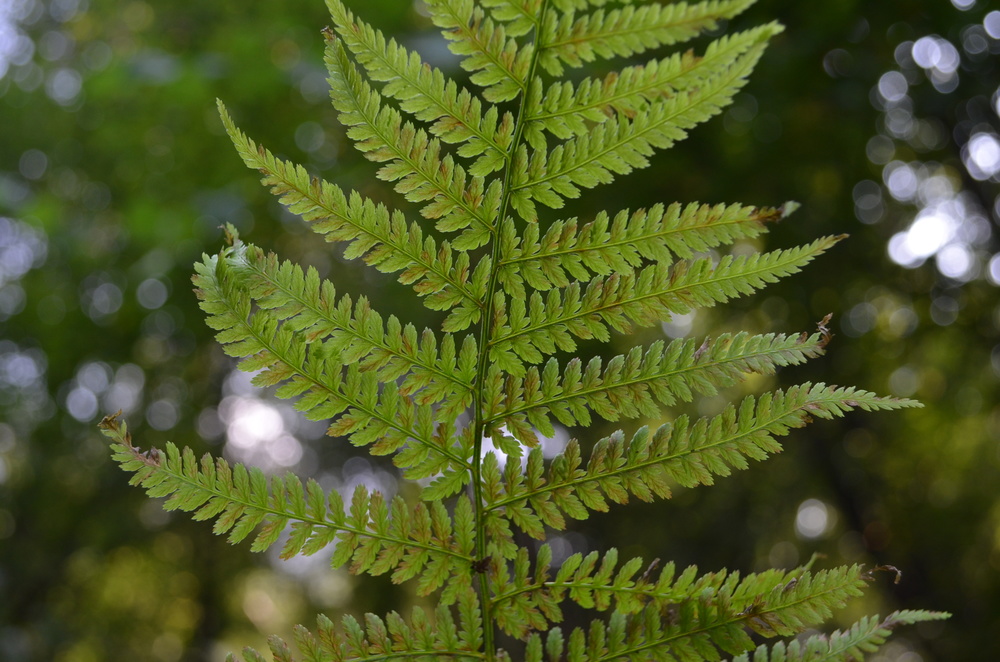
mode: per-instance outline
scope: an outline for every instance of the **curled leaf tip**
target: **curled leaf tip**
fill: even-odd
[[[104,416],[98,425],[99,428],[103,430],[116,431],[119,429],[119,418],[122,414],[122,410],[120,408],[117,412]]]
[[[828,313],[817,325],[817,329],[821,336],[820,347],[825,348],[833,338],[833,335],[828,326],[832,319],[833,313]]]
[[[867,571],[862,577],[868,581],[874,581],[874,573],[879,572],[890,572],[895,574],[893,584],[900,584],[902,580],[902,571],[892,565],[883,564],[874,566],[871,570]]]

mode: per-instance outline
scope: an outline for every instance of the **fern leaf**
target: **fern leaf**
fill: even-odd
[[[461,65],[465,70],[473,72],[470,81],[484,88],[483,98],[492,103],[507,102],[524,92],[534,49],[533,44],[521,45],[507,34],[505,24],[496,22],[471,0],[430,0],[427,5],[432,21],[442,29],[452,52],[463,57]],[[515,29],[515,33],[520,32],[522,28],[519,24]]]
[[[778,23],[771,23],[740,33],[724,36],[710,43],[703,56],[697,56],[692,52],[676,53],[669,57],[609,73],[602,79],[587,78],[575,86],[570,82],[555,83],[546,89],[544,95],[532,94],[527,113],[526,140],[537,149],[544,149],[544,139],[540,134],[544,129],[562,140],[591,131],[593,123],[601,123],[618,113],[633,117],[651,102],[666,98],[699,85],[724,71],[734,60],[752,47],[763,43],[783,29]]]
[[[749,576],[737,585],[738,575],[722,576],[725,581],[717,588],[711,586],[664,610],[657,604],[652,604],[630,617],[620,612],[613,613],[607,623],[594,620],[588,632],[576,627],[565,640],[559,627],[551,629],[543,646],[541,635],[533,634],[529,639],[525,659],[530,662],[548,661],[599,662],[624,659],[635,660],[718,660],[722,653],[741,653],[754,646],[745,628],[766,636],[791,636],[826,618],[848,598],[859,595],[864,584],[859,566],[812,573],[803,572],[788,580],[788,573],[774,571]]]
[[[513,578],[505,566],[500,566],[490,580],[499,612],[512,611],[537,616],[537,623],[522,624],[515,630],[503,629],[514,636],[524,637],[530,630],[545,630],[550,624],[562,622],[562,613],[558,605],[568,599],[587,610],[612,611],[618,614],[637,614],[650,607],[668,611],[682,609],[697,596],[717,596],[720,602],[728,603],[737,617],[758,612],[763,605],[781,602],[774,599],[775,588],[791,591],[801,581],[807,584],[824,583],[829,573],[812,574],[802,568],[786,572],[774,570],[740,579],[740,574],[723,571],[699,575],[696,566],[690,566],[678,575],[674,563],[669,563],[656,575],[656,562],[647,566],[639,557],[619,565],[618,551],[613,547],[602,556],[595,552],[584,555],[577,553],[567,558],[553,575],[551,566],[551,549],[542,545],[532,571],[526,550],[521,550],[513,564]],[[636,576],[645,565],[646,571]],[[712,659],[711,655],[698,659]]]
[[[753,0],[694,0],[603,8],[609,0],[425,0],[428,12],[469,74],[466,88],[354,15],[341,0],[326,0],[336,28],[323,30],[333,106],[356,146],[431,225],[420,224],[279,159],[243,135],[220,102],[222,121],[240,154],[287,207],[329,241],[346,243],[345,252],[413,287],[427,307],[444,315],[441,335],[376,311],[367,298],[342,295],[314,269],[304,269],[239,240],[230,226],[228,247],[196,265],[196,293],[221,346],[260,387],[272,387],[311,420],[327,420],[328,433],[392,458],[404,477],[425,483],[418,504],[358,487],[347,497],[291,475],[275,476],[173,445],[141,453],[115,416],[101,425],[130,481],[237,543],[248,539],[254,552],[279,546],[283,558],[330,549],[333,566],[414,583],[417,596],[436,594],[437,609],[318,621],[318,630],[294,629],[294,645],[308,662],[406,659],[511,662],[512,656],[496,645],[500,632],[524,642],[524,661],[720,660],[725,654],[747,662],[758,637],[794,637],[822,622],[870,579],[860,566],[739,574],[655,567],[611,550],[573,555],[554,566],[552,546],[524,544],[619,503],[669,498],[674,487],[705,485],[781,450],[778,438],[816,418],[920,405],[858,390],[810,383],[746,399],[714,416],[641,428],[627,440],[622,430],[596,442],[586,462],[576,439],[547,463],[537,437],[554,435],[557,427],[662,415],[663,409],[820,355],[831,337],[823,321],[814,335],[724,334],[708,340],[657,341],[608,359],[554,358],[583,340],[601,340],[754,292],[798,270],[842,239],[831,235],[792,249],[718,256],[714,249],[756,237],[794,208],[760,209],[737,205],[676,204],[537,224],[539,203],[556,210],[588,189],[648,165],[655,150],[668,148],[731,102],[781,26],[775,23],[707,41],[704,51],[679,53],[578,82],[542,78],[602,58],[624,57],[692,39],[751,6]],[[893,625],[943,617],[927,612],[897,612],[885,620],[865,619],[846,632],[759,647],[753,660],[851,659],[880,646]],[[564,609],[608,612],[585,629],[560,630]],[[294,662],[293,646],[273,636],[268,642],[274,662]],[[246,662],[263,661],[264,655],[246,648]]]
[[[386,164],[377,172],[380,179],[396,182],[395,189],[412,202],[429,202],[420,211],[425,217],[436,220],[437,230],[448,232],[464,230],[452,244],[457,250],[471,250],[488,242],[494,231],[494,222],[499,213],[501,186],[496,180],[487,187],[484,177],[474,175],[469,182],[465,169],[448,154],[442,156],[440,141],[401,119],[399,111],[382,104],[380,95],[366,82],[349,59],[340,41],[330,35],[327,45],[325,61],[330,74],[331,96],[342,123],[348,127],[348,134],[368,159]]]
[[[126,425],[110,417],[102,422],[102,432],[113,441],[113,456],[123,469],[134,474],[131,483],[145,488],[149,497],[166,497],[164,509],[191,512],[195,520],[215,519],[214,534],[227,534],[230,544],[237,544],[257,532],[250,549],[261,552],[273,546],[287,527],[292,531],[281,552],[282,558],[314,553],[333,544],[333,567],[347,565],[351,573],[391,574],[396,583],[418,576],[418,592],[425,596],[448,583],[442,599],[447,603],[471,586],[472,535],[469,519],[456,515],[455,525],[442,504],[435,502],[408,507],[400,496],[387,505],[381,494],[357,487],[348,510],[335,490],[326,495],[315,480],[304,485],[293,475],[267,477],[259,470],[205,455],[199,460],[190,448],[181,449],[169,442],[164,451],[152,450],[146,455],[133,445]],[[463,497],[455,509],[471,512],[469,501]]]
[[[591,188],[613,181],[615,174],[622,175],[647,166],[655,149],[666,149],[687,136],[687,131],[717,114],[745,84],[748,76],[763,53],[764,45],[760,44],[749,48],[720,73],[704,81],[696,90],[682,92],[640,110],[630,119],[620,115],[594,127],[590,132],[575,137],[557,146],[549,152],[537,151],[529,158],[527,148],[521,145],[515,153],[513,164],[514,174],[511,190],[511,204],[523,219],[533,222],[537,217],[534,200],[553,208],[562,208],[564,198],[577,198],[581,188]]]
[[[584,366],[580,359],[572,359],[562,368],[556,359],[550,359],[541,372],[532,365],[523,379],[511,376],[506,379],[505,397],[501,408],[486,411],[487,429],[502,424],[519,438],[518,432],[529,422],[544,435],[551,436],[555,434],[550,416],[567,426],[592,424],[591,411],[610,421],[643,417],[656,418],[660,413],[660,407],[693,400],[696,394],[709,396],[744,379],[748,373],[771,374],[778,366],[795,365],[821,354],[827,340],[819,332],[810,337],[775,335],[752,336],[741,332],[735,335],[723,334],[713,341],[707,339],[699,346],[693,339],[678,339],[665,346],[662,341],[655,341],[644,353],[641,347],[634,347],[628,354],[614,357],[602,368],[602,360],[597,356]]]
[[[504,23],[506,34],[511,37],[516,37],[525,35],[538,27],[542,0],[483,0],[480,4],[488,9],[491,17],[496,21]]]
[[[469,172],[474,175],[485,176],[506,164],[513,135],[514,120],[509,112],[501,117],[495,105],[484,110],[478,97],[445,78],[441,71],[423,62],[417,54],[409,51],[392,39],[387,40],[382,33],[356,18],[339,0],[328,0],[327,5],[336,24],[336,31],[373,80],[387,83],[381,93],[400,101],[400,108],[420,121],[432,123],[428,130],[446,142],[461,145],[458,150],[460,157],[478,157]]]
[[[545,545],[539,550],[539,571],[534,577],[530,573],[530,561],[527,549],[523,547],[519,548],[513,564],[513,578],[506,563],[497,563],[491,564],[489,576],[489,585],[497,627],[509,635],[522,639],[531,631],[546,630],[551,622],[561,622],[562,614],[557,601],[545,601],[541,593],[535,590],[536,586],[547,578],[548,563],[551,559],[551,550]]]
[[[651,599],[658,599],[664,604],[681,597],[681,593],[658,592],[641,579],[635,580],[634,575],[642,568],[642,559],[635,558],[618,568],[618,551],[612,547],[598,563],[599,555],[594,551],[585,557],[576,553],[563,562],[554,578],[551,574],[551,550],[547,544],[539,548],[533,573],[526,549],[520,548],[513,565],[513,577],[505,564],[497,564],[489,580],[499,627],[512,636],[523,638],[530,632],[547,630],[551,624],[562,622],[563,614],[560,604],[568,597],[584,608],[605,611],[614,603],[616,611],[627,614],[637,612]]]
[[[886,641],[892,630],[898,626],[948,618],[950,614],[935,612],[906,610],[894,612],[883,620],[876,616],[864,617],[845,631],[836,631],[829,635],[817,634],[804,639],[787,642],[777,642],[770,646],[761,644],[751,656],[748,652],[732,659],[732,662],[797,662],[855,662],[877,652]]]
[[[755,0],[708,0],[693,4],[684,2],[623,7],[609,11],[600,9],[578,18],[572,10],[561,15],[558,20],[547,23],[542,34],[539,62],[552,76],[561,76],[564,66],[579,67],[598,58],[627,57],[651,49],[687,41],[702,32],[715,29],[721,19],[731,18],[745,10]]]
[[[643,501],[670,497],[673,484],[689,487],[714,484],[715,476],[728,476],[732,470],[745,470],[748,458],[759,461],[782,449],[776,438],[808,424],[814,418],[837,418],[857,408],[868,412],[921,406],[912,400],[879,397],[860,389],[806,383],[786,390],[777,390],[757,398],[748,395],[737,408],[731,405],[720,415],[691,421],[683,415],[651,432],[644,426],[628,441],[620,431],[597,442],[585,467],[578,442],[572,439],[565,450],[553,459],[546,473],[540,448],[531,450],[523,472],[518,465],[504,473],[502,483],[498,472],[484,472],[494,480],[487,491],[489,512],[501,514],[533,537],[543,536],[542,523],[557,530],[566,529],[566,518],[587,519],[590,510],[608,511],[608,501],[624,505],[632,494]]]
[[[481,652],[482,640],[479,605],[474,592],[464,591],[459,599],[457,621],[452,607],[440,606],[434,610],[432,619],[421,607],[414,607],[409,620],[405,619],[396,612],[391,612],[383,619],[371,613],[365,615],[363,625],[350,615],[344,616],[339,627],[325,615],[318,615],[316,633],[300,625],[294,628],[294,640],[304,662],[371,662],[400,659],[429,660],[452,660],[456,662],[472,662],[485,659],[485,655]],[[278,637],[271,637],[268,643],[275,662],[294,661],[288,645]],[[255,662],[263,659],[257,651],[247,648],[244,652],[244,662]]]
[[[513,298],[526,298],[525,284],[536,290],[567,287],[573,280],[588,281],[595,275],[606,276],[616,272],[625,273],[640,267],[647,261],[669,266],[674,256],[684,259],[718,246],[756,237],[765,231],[765,224],[785,217],[787,208],[758,208],[739,205],[706,205],[673,203],[666,208],[661,204],[629,214],[628,210],[620,211],[611,221],[607,212],[600,212],[592,222],[579,226],[575,219],[554,222],[542,236],[537,224],[526,225],[520,238],[512,220],[506,220],[501,227],[502,254],[499,264],[499,278],[505,289]]]
[[[751,292],[800,270],[803,266],[841,240],[843,236],[822,238],[807,245],[789,249],[738,257],[726,256],[716,264],[711,258],[702,258],[673,265],[655,264],[637,272],[629,271],[591,280],[584,292],[576,281],[561,290],[550,290],[545,297],[536,292],[526,301],[511,297],[509,309],[502,294],[497,296],[494,319],[495,331],[488,350],[498,366],[515,376],[524,375],[522,362],[537,363],[559,350],[572,351],[577,348],[574,338],[610,340],[609,328],[628,334],[634,325],[646,327],[699,307],[708,307]]]
[[[386,384],[381,390],[376,372],[364,372],[354,363],[344,372],[340,361],[326,356],[319,345],[310,345],[280,322],[279,316],[265,309],[252,310],[251,297],[229,266],[230,248],[217,257],[207,257],[196,265],[196,292],[208,317],[207,324],[218,331],[217,338],[229,355],[242,359],[239,365],[241,370],[258,373],[252,382],[260,387],[283,383],[275,393],[281,398],[301,396],[294,406],[312,420],[337,419],[329,426],[331,436],[347,436],[355,445],[372,445],[373,454],[387,454],[399,451],[409,444],[419,448],[397,455],[393,460],[411,477],[427,477],[445,469],[467,473],[466,451],[453,447],[454,441],[438,431],[451,428],[445,423],[437,425],[430,405],[417,405],[412,397],[403,395],[395,383]]]
[[[394,315],[384,322],[382,316],[371,308],[366,297],[361,297],[355,302],[346,295],[337,300],[335,287],[328,281],[321,281],[315,269],[304,270],[290,262],[280,262],[274,254],[266,255],[257,247],[237,242],[227,257],[230,267],[247,289],[253,301],[261,308],[273,311],[274,316],[308,343],[322,342],[324,355],[340,359],[343,365],[357,363],[363,372],[373,370],[382,384],[400,379],[400,394],[412,397],[417,404],[428,405],[443,401],[445,417],[454,418],[471,404],[477,352],[475,340],[467,335],[459,350],[453,336],[445,333],[439,346],[436,336],[427,328],[419,337],[414,325],[403,326]]]
[[[439,246],[431,236],[426,237],[418,225],[407,222],[400,212],[393,213],[354,192],[349,197],[337,186],[310,176],[303,168],[278,159],[250,139],[237,128],[223,105],[219,102],[219,112],[228,133],[247,166],[264,174],[262,181],[294,213],[302,217],[313,230],[332,242],[341,241],[349,243],[344,254],[349,259],[362,258],[365,263],[385,273],[402,272],[398,279],[401,283],[412,285],[430,309],[447,310],[457,307],[463,312],[459,316],[472,322],[480,318],[484,292],[475,292],[467,258],[457,257],[446,241]]]

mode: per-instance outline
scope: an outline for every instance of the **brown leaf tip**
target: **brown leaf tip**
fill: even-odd
[[[118,418],[122,415],[122,411],[120,408],[116,413],[104,416],[98,425],[99,429],[117,432],[119,429],[119,425]]]
[[[821,335],[820,348],[825,348],[833,338],[833,335],[828,326],[832,319],[833,313],[828,313],[817,325],[817,330]]]
[[[868,581],[874,581],[874,573],[879,572],[891,572],[895,574],[894,580],[893,584],[899,584],[902,579],[902,571],[892,565],[879,565],[875,566],[864,574],[863,578]]]

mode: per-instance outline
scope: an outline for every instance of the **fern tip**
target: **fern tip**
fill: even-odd
[[[122,416],[122,409],[119,409],[116,413],[105,415],[97,426],[103,431],[117,432],[120,427],[118,419]]]
[[[230,223],[227,223],[219,227],[223,230],[226,244],[229,246],[233,246],[240,242],[239,233],[235,226]]]
[[[825,349],[831,341],[833,337],[833,335],[828,326],[832,319],[834,313],[827,313],[824,317],[817,325],[817,330],[821,336],[821,340],[819,345],[821,349]]]

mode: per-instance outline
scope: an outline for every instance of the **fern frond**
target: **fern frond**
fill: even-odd
[[[261,308],[273,311],[274,316],[308,343],[322,342],[325,356],[339,358],[343,365],[358,364],[363,372],[374,371],[381,383],[400,380],[400,395],[412,396],[417,404],[428,405],[443,402],[443,414],[451,420],[471,405],[473,381],[478,353],[473,336],[466,336],[459,349],[454,336],[445,333],[439,344],[436,336],[427,328],[420,336],[412,324],[404,326],[392,315],[384,323],[382,316],[371,308],[367,298],[359,297],[356,303],[347,294],[338,299],[333,284],[321,279],[313,267],[307,271],[288,261],[280,262],[274,254],[266,255],[257,247],[237,242],[227,257],[233,271],[241,280],[254,302]]]
[[[486,410],[487,431],[502,425],[519,440],[524,436],[534,440],[533,425],[543,436],[555,435],[551,417],[568,426],[591,424],[591,411],[609,421],[643,417],[655,418],[660,415],[660,407],[693,400],[696,394],[709,396],[744,379],[748,373],[772,374],[776,367],[799,364],[822,353],[827,340],[820,332],[809,337],[768,334],[755,336],[741,332],[735,335],[723,334],[713,341],[706,339],[700,346],[692,339],[678,339],[665,346],[662,340],[652,343],[645,352],[638,345],[627,354],[614,357],[605,366],[598,356],[585,365],[575,357],[563,367],[552,357],[541,372],[534,366],[529,368],[524,379],[508,375],[502,397],[490,401],[498,407]]]
[[[420,211],[425,217],[436,220],[436,228],[443,232],[464,231],[451,243],[457,250],[471,250],[488,242],[495,231],[494,224],[499,212],[501,189],[500,181],[493,181],[488,188],[484,177],[474,175],[469,182],[464,168],[449,154],[442,155],[440,139],[429,137],[425,131],[403,121],[399,111],[382,104],[381,97],[363,78],[349,58],[341,42],[328,34],[325,62],[330,74],[331,96],[342,123],[348,127],[348,135],[369,160],[387,164],[378,169],[378,176],[385,181],[396,182],[395,189],[412,202],[429,202]],[[484,259],[481,265],[489,273],[489,259]]]
[[[206,454],[199,460],[190,448],[181,449],[169,442],[163,452],[153,449],[146,455],[133,445],[125,424],[108,417],[102,424],[102,430],[113,442],[113,456],[123,469],[134,474],[129,483],[145,488],[149,497],[167,497],[163,509],[190,512],[196,521],[215,519],[213,533],[226,535],[229,543],[237,544],[257,531],[250,548],[257,553],[274,546],[287,528],[291,533],[281,550],[282,559],[300,554],[311,555],[333,544],[332,567],[347,566],[351,573],[388,574],[396,584],[417,577],[419,593],[427,595],[447,584],[443,599],[448,604],[471,585],[471,564],[474,547],[474,525],[471,502],[460,497],[453,520],[441,502],[419,503],[412,509],[398,496],[387,504],[381,494],[357,486],[347,509],[336,490],[325,495],[320,485],[311,479],[305,486],[293,475],[267,477],[257,468],[248,468]]]
[[[366,614],[363,625],[350,615],[343,616],[339,629],[327,616],[319,615],[315,634],[302,626],[294,627],[294,639],[304,662],[370,662],[405,659],[424,660],[452,660],[456,662],[473,662],[487,658],[482,651],[482,625],[480,608],[474,592],[466,591],[458,598],[458,623],[451,608],[440,606],[434,610],[433,620],[421,607],[414,607],[409,621],[395,612],[390,612],[384,620],[371,613]],[[271,637],[268,643],[275,662],[296,662],[286,643],[277,637]],[[245,662],[263,662],[263,657],[255,650],[248,648],[243,651]]]
[[[721,19],[732,18],[753,4],[754,0],[707,0],[693,5],[683,2],[624,7],[608,11],[601,9],[579,17],[572,10],[560,15],[558,20],[547,22],[542,31],[539,62],[552,76],[561,76],[564,66],[579,67],[598,58],[627,57],[651,49],[683,42],[695,37],[703,31],[715,29]]]
[[[551,551],[547,545],[541,545],[533,570],[526,550],[520,550],[513,564],[513,577],[504,564],[497,564],[490,580],[499,614],[507,611],[531,615],[527,623],[512,622],[514,630],[501,626],[509,634],[523,638],[530,630],[547,630],[549,625],[562,621],[561,603],[568,599],[586,609],[614,612],[627,615],[638,613],[650,607],[674,612],[698,596],[715,596],[728,604],[737,616],[757,615],[766,604],[774,606],[784,601],[775,598],[775,590],[792,591],[802,581],[808,587],[800,593],[813,599],[817,597],[810,587],[827,584],[828,576],[847,569],[812,574],[805,567],[789,571],[772,570],[740,579],[740,573],[723,571],[699,575],[696,566],[689,566],[679,576],[672,561],[657,574],[655,561],[640,576],[636,576],[645,564],[641,558],[633,558],[619,566],[618,550],[611,548],[602,556],[595,551],[585,555],[576,553],[567,558],[552,576]],[[801,627],[794,622],[800,616],[784,617],[784,627]],[[761,626],[750,627],[760,633]],[[855,578],[855,586],[863,585]],[[770,616],[760,620],[771,622]]]
[[[396,276],[444,318],[440,335],[375,310],[367,298],[342,295],[314,269],[301,268],[240,240],[228,226],[228,247],[196,265],[195,291],[225,352],[308,418],[328,421],[328,433],[392,458],[404,478],[425,482],[418,504],[358,487],[349,495],[325,493],[316,481],[271,475],[172,444],[142,454],[114,416],[101,422],[117,461],[148,494],[199,520],[214,520],[214,531],[259,552],[279,546],[282,558],[330,551],[333,566],[414,583],[418,596],[435,595],[437,609],[332,621],[320,616],[316,632],[297,626],[293,642],[308,662],[408,660],[513,661],[496,642],[500,632],[524,642],[527,662],[703,661],[750,654],[760,637],[792,637],[818,625],[871,578],[861,567],[708,574],[621,558],[617,549],[570,556],[555,566],[550,544],[525,544],[616,504],[670,498],[672,489],[707,484],[781,450],[778,438],[818,418],[920,405],[858,390],[810,383],[743,400],[716,415],[640,428],[629,440],[621,430],[596,442],[586,462],[576,439],[548,463],[537,442],[564,426],[663,415],[664,409],[822,354],[830,338],[826,317],[813,335],[726,333],[713,339],[657,341],[610,358],[555,358],[584,340],[600,340],[743,296],[798,271],[842,238],[832,235],[792,249],[744,254],[747,244],[716,253],[715,248],[755,238],[794,208],[761,209],[738,205],[673,205],[538,223],[538,203],[557,209],[587,189],[648,165],[654,151],[670,147],[733,100],[780,26],[775,23],[704,41],[708,45],[581,81],[549,80],[569,68],[690,40],[745,10],[754,0],[693,0],[602,8],[611,0],[426,0],[427,11],[470,76],[467,88],[355,15],[341,0],[326,0],[335,26],[323,30],[333,107],[356,146],[429,223],[419,222],[310,175],[246,138],[220,103],[222,121],[243,159],[282,202],[330,242],[346,242],[344,255]],[[885,621],[866,618],[849,631],[756,649],[755,662],[816,658],[845,661],[880,646],[892,625],[942,617],[928,612],[898,612]],[[608,612],[585,629],[559,630],[565,609]],[[274,662],[294,662],[293,647],[274,637],[269,643]],[[262,654],[246,648],[246,662],[262,662]]]
[[[949,614],[937,612],[905,610],[894,612],[881,621],[878,616],[864,617],[845,631],[836,631],[829,635],[817,634],[804,639],[787,642],[777,642],[770,646],[761,644],[752,655],[745,653],[731,660],[734,662],[855,662],[877,652],[886,641],[894,627],[947,618]]]
[[[227,354],[241,359],[240,370],[257,372],[252,382],[259,387],[282,383],[275,395],[283,398],[300,397],[294,406],[312,420],[336,419],[328,428],[331,436],[346,436],[356,445],[372,445],[372,454],[389,454],[404,450],[393,459],[410,478],[428,477],[445,469],[467,476],[469,466],[465,449],[455,448],[449,433],[452,425],[436,422],[431,406],[417,404],[412,397],[403,395],[395,381],[381,386],[376,371],[362,372],[357,364],[350,365],[345,372],[339,357],[326,356],[320,345],[311,345],[296,336],[292,328],[280,323],[279,316],[266,309],[253,310],[250,294],[240,284],[229,263],[230,249],[225,249],[219,258],[206,256],[196,267],[195,286],[202,308],[208,315],[207,324],[218,332],[217,337]]]
[[[529,159],[527,148],[522,144],[515,153],[513,164],[514,172],[510,200],[513,207],[524,220],[534,221],[537,217],[534,200],[553,208],[562,208],[564,198],[577,198],[581,188],[591,188],[613,181],[615,174],[622,175],[649,165],[649,158],[656,149],[666,149],[687,136],[687,131],[717,114],[747,82],[747,78],[764,51],[764,44],[758,44],[748,49],[720,73],[706,80],[695,90],[682,92],[641,109],[631,119],[620,115],[594,127],[590,132],[575,137],[548,151],[535,151]]]
[[[246,165],[264,174],[262,181],[292,213],[299,215],[316,232],[331,242],[346,241],[345,257],[349,259],[362,258],[364,262],[384,273],[402,272],[399,282],[413,286],[427,306],[434,310],[448,310],[459,307],[452,318],[465,320],[465,328],[481,315],[485,290],[477,286],[488,272],[485,261],[472,273],[467,256],[460,253],[456,256],[448,242],[437,245],[433,237],[426,236],[417,224],[407,222],[401,213],[390,211],[353,191],[349,197],[336,185],[310,176],[303,167],[278,159],[238,130],[221,101],[218,105],[221,118],[229,135]]]
[[[498,293],[494,306],[494,334],[488,348],[497,366],[515,376],[524,375],[523,362],[540,363],[545,355],[577,349],[574,338],[608,340],[611,328],[622,333],[630,333],[634,325],[647,327],[697,308],[709,307],[752,292],[799,270],[818,255],[826,251],[844,237],[829,236],[800,247],[735,257],[726,255],[717,264],[710,258],[702,258],[673,265],[655,264],[636,272],[631,270],[593,279],[582,294],[579,282],[573,282],[561,290],[550,290],[545,297],[535,291],[527,301],[511,297],[509,308],[505,297]]]
[[[719,660],[722,653],[739,654],[754,646],[745,629],[767,636],[791,636],[827,618],[849,598],[859,595],[864,584],[859,565],[812,573],[803,571],[789,580],[789,573],[774,571],[749,576],[737,583],[738,575],[722,576],[726,580],[718,588],[708,587],[700,593],[689,593],[690,598],[664,608],[657,604],[651,604],[632,617],[615,611],[606,624],[595,620],[587,632],[575,627],[566,642],[559,627],[550,630],[543,646],[541,635],[530,635],[525,657],[526,662],[557,662],[563,660],[574,662],[599,662],[615,660]]]
[[[484,88],[483,98],[494,104],[513,99],[524,92],[534,49],[534,44],[519,45],[512,37],[523,30],[522,24],[516,24],[514,34],[508,36],[506,24],[494,21],[472,0],[428,0],[427,5],[433,22],[442,29],[451,51],[462,57],[461,66],[467,71],[473,72],[470,81]]]
[[[385,95],[399,100],[401,109],[423,122],[430,122],[429,132],[448,143],[461,144],[457,153],[462,157],[477,158],[469,170],[473,176],[484,176],[503,167],[507,160],[513,135],[514,117],[508,112],[501,118],[496,106],[489,106],[485,112],[479,98],[447,79],[441,71],[423,62],[418,54],[407,50],[393,39],[387,40],[383,34],[357,18],[338,0],[326,0],[336,26],[336,31],[372,79],[386,84],[381,91]]]
[[[692,52],[676,53],[669,57],[609,73],[602,79],[587,78],[575,86],[569,81],[554,84],[545,89],[544,96],[536,93],[528,96],[531,101],[526,111],[528,123],[525,129],[525,139],[536,149],[545,149],[545,141],[540,132],[547,130],[557,138],[566,139],[587,133],[595,122],[601,123],[618,113],[632,117],[650,103],[690,89],[723,72],[739,56],[754,46],[762,44],[782,30],[781,24],[771,23],[740,33],[724,36],[710,43],[703,56],[697,56]]]
[[[564,66],[580,67],[599,58],[628,57],[647,50],[684,42],[697,36],[703,31],[715,29],[721,19],[732,18],[753,4],[755,0],[708,0],[693,4],[683,2],[624,7],[607,11],[600,9],[579,17],[572,10],[560,15],[558,20],[547,23],[542,33],[539,62],[550,75],[562,76]]]
[[[501,258],[499,265],[499,280],[512,298],[526,298],[525,284],[538,291],[567,287],[573,280],[588,281],[595,275],[605,276],[615,272],[626,273],[641,266],[647,261],[669,266],[674,257],[684,259],[718,246],[756,237],[765,231],[765,224],[784,218],[794,203],[781,208],[759,208],[740,205],[707,205],[674,203],[666,207],[660,204],[633,212],[626,210],[617,213],[611,221],[607,212],[599,212],[593,221],[578,227],[576,219],[553,222],[542,236],[537,224],[526,225],[520,237],[514,223],[509,218],[500,226]]]
[[[644,426],[628,441],[621,430],[596,442],[585,468],[579,444],[573,439],[552,461],[546,473],[541,449],[531,449],[523,472],[516,463],[501,475],[495,462],[483,463],[489,512],[501,513],[532,537],[544,537],[543,524],[557,530],[566,529],[566,518],[587,519],[590,510],[608,511],[608,501],[624,505],[632,494],[643,501],[670,497],[673,484],[688,487],[713,484],[716,476],[727,476],[733,471],[748,468],[747,458],[760,461],[782,449],[776,438],[787,435],[791,429],[804,427],[815,417],[827,419],[841,416],[857,408],[866,411],[890,410],[921,406],[913,400],[880,397],[860,389],[806,383],[792,388],[745,398],[738,408],[730,404],[722,414],[691,421],[685,414],[651,432]]]

